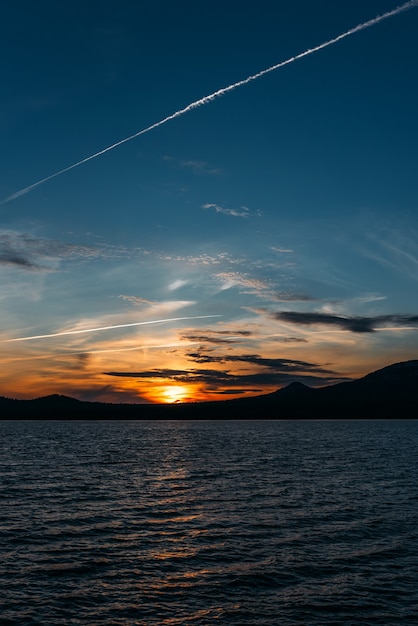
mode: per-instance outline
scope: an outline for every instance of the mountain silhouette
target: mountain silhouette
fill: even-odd
[[[0,397],[0,411],[3,419],[187,419],[337,419],[416,418],[418,402],[418,359],[394,364],[371,373],[359,379],[320,388],[311,388],[300,382],[295,382],[272,393],[253,397],[219,401],[177,404],[117,404],[81,401],[67,396],[56,394],[29,400],[17,400]]]

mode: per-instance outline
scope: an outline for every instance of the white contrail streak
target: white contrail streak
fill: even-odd
[[[191,316],[170,318],[146,321],[114,325],[102,327],[68,331],[64,331],[50,334],[20,337],[11,339],[1,340],[0,343],[6,343],[41,339],[71,335],[109,330],[123,328],[154,324],[171,322],[185,320],[200,319],[217,317],[221,317],[221,315],[202,315],[200,316]]]
[[[410,0],[394,9],[358,25],[347,31],[325,42],[307,50],[246,78],[216,91],[211,94],[191,103],[184,108],[153,124],[73,164],[50,175],[20,190],[0,201],[1,205],[18,198],[40,185],[112,150],[117,147],[153,130],[174,119],[181,116],[194,109],[206,104],[227,93],[238,88],[282,67],[334,44],[345,38],[379,23],[402,12],[410,9],[418,5],[418,0]]]
[[[177,347],[181,347],[194,345],[198,345],[200,342],[194,341],[196,342],[178,342],[174,343],[150,345],[146,344],[127,348],[119,348],[90,350],[74,350],[70,352],[59,352],[47,354],[26,356],[22,357],[7,357],[1,360],[5,363],[19,361],[28,361],[42,359],[59,359],[63,357],[74,356],[78,356],[81,354],[96,354],[135,351],[140,351],[162,349]]]

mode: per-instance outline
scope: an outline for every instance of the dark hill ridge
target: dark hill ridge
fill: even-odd
[[[69,403],[74,405],[80,403],[81,401],[77,399],[63,395],[59,394],[52,394],[52,395],[40,397],[33,400],[32,402],[40,404],[44,404],[53,405],[58,407],[61,406],[65,406]]]
[[[7,398],[0,398],[0,411],[2,419],[237,419],[303,419],[326,418],[330,419],[347,418],[418,418],[418,359],[390,365],[356,380],[316,389],[310,388],[298,381],[273,393],[255,397],[221,401],[170,405],[166,404],[115,404],[81,401],[65,396],[56,394],[31,400],[14,400]]]
[[[405,391],[417,391],[417,385],[418,359],[404,362],[397,363],[371,373],[360,379],[352,382],[353,384],[366,386],[367,384],[370,388],[374,385],[384,384],[403,389]]]

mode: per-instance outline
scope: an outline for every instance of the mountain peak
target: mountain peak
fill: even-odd
[[[298,381],[294,381],[285,387],[278,390],[278,393],[283,394],[288,394],[299,393],[309,391],[311,391],[311,388],[303,383]]]

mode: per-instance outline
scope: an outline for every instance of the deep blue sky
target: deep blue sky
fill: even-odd
[[[417,357],[418,193],[416,185],[418,132],[417,44],[418,10],[416,6],[241,87],[42,185],[0,206],[1,326],[2,330],[0,394],[23,397],[58,391],[85,398],[120,400],[176,400],[268,391],[296,379],[317,385],[359,375],[392,362]],[[178,111],[190,103],[330,39],[397,6],[394,2],[369,0],[347,2],[262,0],[254,4],[235,1],[132,2],[24,1],[3,6],[0,21],[1,72],[0,127],[1,163],[0,198],[4,198]],[[193,319],[75,334],[60,333],[176,317]],[[59,336],[11,342],[5,340],[50,334]]]

